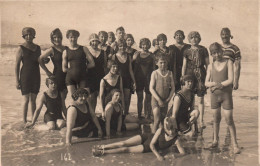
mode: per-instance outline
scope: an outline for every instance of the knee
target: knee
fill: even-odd
[[[226,118],[226,123],[228,126],[232,126],[234,123],[233,118],[228,118],[227,120]]]
[[[64,127],[66,123],[65,122],[64,120],[61,121],[55,125],[57,125],[57,129],[58,128],[60,129]]]
[[[214,117],[214,123],[220,123],[221,121],[221,116],[216,114],[212,117]]]

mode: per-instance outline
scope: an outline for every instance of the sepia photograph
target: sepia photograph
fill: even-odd
[[[132,166],[156,166],[160,165],[179,166],[256,166],[260,164],[259,101],[258,97],[259,89],[259,0],[220,0],[216,1],[196,0],[82,0],[76,1],[52,0],[36,1],[26,0],[18,1],[0,0],[0,45],[0,67],[1,165],[6,166]]]

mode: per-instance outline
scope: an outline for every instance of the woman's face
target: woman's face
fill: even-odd
[[[221,38],[224,44],[225,43],[230,43],[230,40],[231,36],[229,32],[227,31],[221,31]]]
[[[85,104],[87,100],[88,95],[86,94],[80,94],[77,100],[75,101],[80,105],[81,104]]]
[[[184,36],[182,34],[178,33],[175,35],[175,38],[176,42],[181,44],[182,42],[183,44]]]
[[[24,34],[24,38],[26,42],[31,43],[33,42],[34,36],[30,34],[26,34],[25,36]]]
[[[123,39],[125,34],[123,31],[118,30],[116,33],[118,39]]]
[[[148,51],[148,47],[147,43],[143,42],[141,46],[142,50],[144,51]]]
[[[121,96],[120,92],[115,92],[112,97],[112,101],[115,102],[119,102],[120,100],[120,94]]]
[[[99,41],[95,40],[92,40],[90,43],[91,47],[95,49],[99,48],[98,47]]]
[[[113,74],[117,74],[118,70],[118,65],[112,65],[110,69],[110,73]]]
[[[99,37],[99,39],[102,45],[106,43],[107,40],[103,34],[100,34]]]
[[[195,35],[191,37],[190,40],[191,45],[196,46],[200,43],[200,38],[197,36]]]
[[[53,91],[56,90],[57,86],[55,82],[51,80],[48,80],[48,88]]]
[[[133,39],[132,38],[128,38],[126,41],[127,47],[131,47],[133,44]]]
[[[54,35],[53,36],[53,44],[56,45],[60,46],[62,43],[62,38],[60,36]]]
[[[118,52],[122,52],[121,53],[125,52],[126,48],[127,47],[123,44],[119,45],[118,46]]]
[[[76,45],[77,43],[77,39],[79,38],[73,35],[71,33],[68,38],[71,45]]]
[[[167,42],[167,41],[161,38],[158,42],[159,46],[161,47],[165,47]]]
[[[191,90],[192,90],[193,86],[193,81],[192,80],[191,80],[184,81],[185,85],[184,83],[184,88]]]

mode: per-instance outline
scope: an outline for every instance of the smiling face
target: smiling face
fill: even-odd
[[[113,74],[117,74],[118,70],[118,65],[112,65],[110,69],[110,73]]]
[[[160,40],[159,38],[158,45],[163,48],[164,47],[166,46],[167,40],[166,40],[162,38]]]
[[[174,38],[175,38],[176,42],[180,44],[182,44],[184,39],[184,37],[181,33],[177,33]]]
[[[52,80],[48,79],[48,88],[52,91],[56,90],[57,86],[57,84]]]
[[[52,40],[53,38],[52,42],[53,40],[53,44],[58,46],[62,45],[62,38],[61,37],[57,35],[53,35]]]
[[[231,35],[229,31],[225,30],[222,30],[221,33],[221,38],[223,43],[225,44],[229,44],[230,42]]]
[[[134,43],[132,38],[127,38],[126,42],[127,46],[127,47],[131,47],[133,44]]]
[[[33,42],[34,36],[31,34],[29,33],[23,36],[23,38],[24,38],[26,42],[31,43]]]
[[[97,40],[92,40],[90,43],[90,44],[93,49],[97,49],[99,44],[99,41]]]
[[[141,47],[144,52],[148,51],[148,44],[145,42],[144,41],[141,45]]]
[[[119,40],[123,39],[125,34],[125,32],[120,30],[119,29],[116,33],[116,35],[118,39]]]
[[[88,96],[87,94],[80,94],[78,97],[77,101],[76,99],[77,104],[82,105],[80,104],[85,104],[87,100]]]
[[[183,87],[187,89],[192,90],[193,86],[193,81],[191,80],[185,80],[184,83]]]
[[[124,44],[119,44],[118,47],[118,52],[124,53],[126,49],[126,45]]]
[[[200,38],[197,36],[195,35],[190,37],[190,42],[192,46],[196,46],[199,45],[200,41]]]
[[[102,33],[99,35],[99,39],[102,45],[106,43],[107,39]]]

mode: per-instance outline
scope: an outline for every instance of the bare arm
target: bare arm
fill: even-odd
[[[208,70],[207,68],[207,73],[205,81],[205,86],[210,88],[216,85],[216,83],[215,82],[211,82],[211,77],[212,65],[209,65]]]
[[[233,72],[233,64],[231,60],[229,58],[228,63],[228,79],[220,83],[225,87],[228,86],[232,84],[233,84],[233,77],[234,79]]]
[[[106,107],[105,113],[106,125],[106,134],[107,138],[110,138],[110,126],[111,118],[113,111],[113,107],[109,102]]]
[[[233,89],[236,90],[238,89],[239,85],[239,81],[241,66],[241,59],[236,59],[234,63],[234,76],[233,85],[234,85]]]
[[[16,83],[16,88],[19,89],[21,88],[20,85],[21,87],[20,82],[20,66],[22,59],[22,51],[21,47],[19,47],[16,53],[16,62],[15,69]]]
[[[89,107],[89,110],[93,121],[98,130],[98,133],[99,137],[102,137],[103,133],[99,122],[93,109],[91,104],[88,103]]]
[[[49,77],[54,75],[53,74],[53,73],[50,72],[46,66],[43,60],[47,58],[52,54],[53,54],[53,50],[54,49],[50,48],[46,51],[46,53],[41,55],[38,59],[38,61],[43,70],[44,70]]]
[[[173,106],[172,113],[172,117],[176,119],[177,114],[179,110],[180,104],[181,106],[181,101],[179,97],[179,96],[176,95],[174,98]]]
[[[183,61],[182,71],[182,75],[183,77],[186,73],[187,64],[187,60],[184,56]]]
[[[207,57],[209,56],[205,57],[205,66],[206,72],[209,64],[209,57]]]
[[[168,103],[171,99],[175,91],[174,79],[172,73],[173,72],[168,73],[171,74],[171,90],[168,98],[166,99],[166,103]]]
[[[88,48],[87,47],[83,47],[84,53],[85,51],[87,62],[88,60],[87,69],[95,67],[95,64],[94,59],[93,59],[91,54]]]
[[[69,145],[71,144],[72,133],[72,129],[73,129],[75,125],[75,121],[77,116],[77,111],[75,107],[69,107],[67,111],[67,120],[66,124],[67,124],[66,141],[66,144]]]
[[[154,135],[151,141],[150,146],[151,151],[154,153],[158,160],[162,161],[163,160],[164,160],[163,156],[161,156],[157,150],[156,151],[155,145],[158,140],[160,133],[161,135],[162,128],[161,128],[157,129],[157,130]]]
[[[63,60],[62,58],[62,69],[65,74],[68,70],[68,65],[67,52],[68,51],[64,50],[62,56]]]
[[[135,87],[136,83],[134,75],[132,68],[132,60],[130,56],[129,57],[129,70],[131,78],[134,84],[134,87]],[[135,88],[134,88],[134,89],[135,89]]]
[[[102,107],[102,115],[104,118],[105,114],[105,98],[104,93],[105,87],[105,83],[103,79],[101,79],[100,84],[100,90],[99,94]]]

